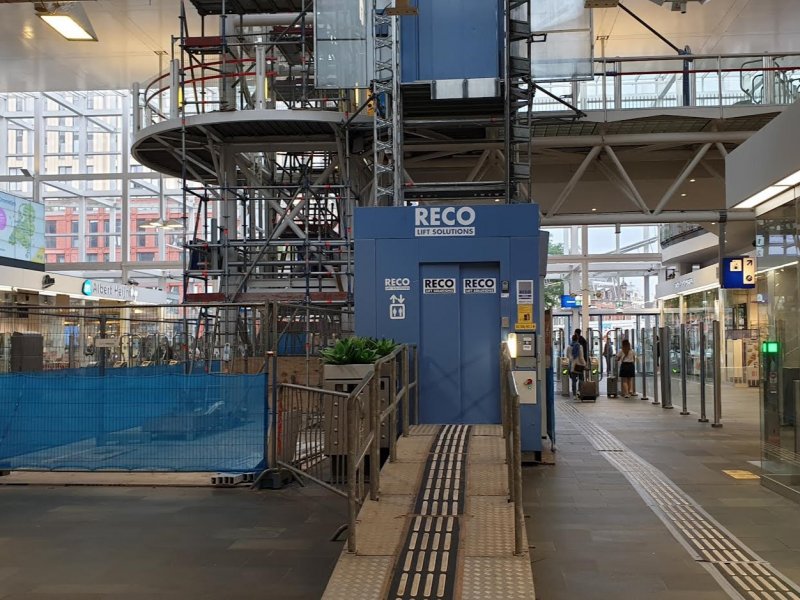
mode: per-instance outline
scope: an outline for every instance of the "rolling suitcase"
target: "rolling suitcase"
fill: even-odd
[[[615,376],[608,376],[606,380],[607,390],[607,396],[617,398],[619,393],[618,390],[618,378]]]
[[[598,381],[584,381],[580,383],[579,394],[581,402],[589,402],[587,401],[595,402],[597,398],[598,394]]]

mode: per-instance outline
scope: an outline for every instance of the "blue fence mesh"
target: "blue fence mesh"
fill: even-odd
[[[86,470],[239,471],[254,470],[264,465],[267,421],[266,396],[268,374],[247,375],[196,372],[185,375],[183,365],[106,370],[102,376],[98,368],[68,369],[50,372],[0,374],[0,468],[13,469]]]

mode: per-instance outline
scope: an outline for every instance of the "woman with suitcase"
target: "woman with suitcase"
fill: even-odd
[[[584,383],[584,372],[586,368],[586,362],[582,347],[577,333],[572,338],[572,342],[568,350],[569,366],[572,385],[572,391],[573,397],[577,397],[578,393],[578,382]]]
[[[621,350],[617,355],[617,362],[619,366],[619,377],[621,381],[622,392],[624,398],[629,398],[633,389],[635,374],[635,354],[633,351],[629,340],[626,339],[622,341]]]

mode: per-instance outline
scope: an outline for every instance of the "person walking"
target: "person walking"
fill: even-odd
[[[611,360],[614,353],[613,349],[613,345],[610,339],[609,334],[606,334],[602,353],[606,363],[606,371],[608,375],[616,375],[612,373]]]
[[[585,363],[588,365],[589,356],[588,343],[586,339],[582,334],[581,329],[577,328],[575,331],[574,335],[576,335],[581,346],[582,347],[584,360],[588,362]]]
[[[578,381],[584,382],[584,373],[586,369],[586,361],[580,339],[577,333],[572,336],[572,342],[568,350],[570,376],[572,384],[572,394],[575,398],[578,394]]]
[[[633,390],[633,384],[635,376],[635,354],[633,351],[629,340],[626,339],[622,341],[621,351],[617,355],[617,362],[619,366],[619,376],[621,381],[622,393],[624,398],[629,398]]]

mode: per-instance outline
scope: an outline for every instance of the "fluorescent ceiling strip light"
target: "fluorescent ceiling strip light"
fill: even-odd
[[[37,7],[37,15],[64,38],[70,41],[99,41],[85,11],[79,2],[71,2],[60,4],[56,2]]]
[[[747,209],[752,208],[772,198],[785,190],[786,186],[773,185],[768,187],[736,205],[732,208],[737,209]]]
[[[764,274],[768,272],[773,271],[787,267],[797,265],[800,261],[796,260],[791,262],[790,262],[760,270],[756,271],[756,274]]]
[[[791,175],[790,175],[777,183],[776,185],[781,186],[786,186],[790,187],[800,184],[800,171],[798,171]]]

